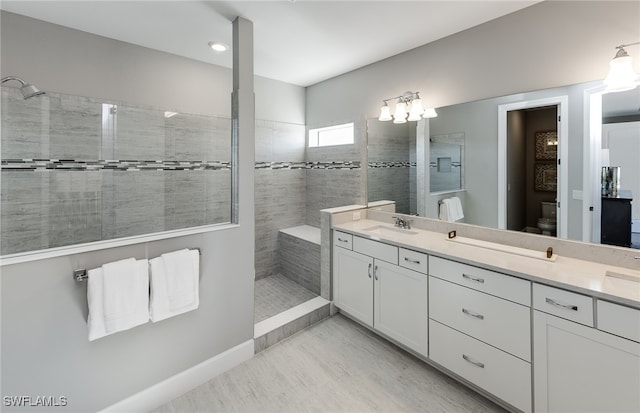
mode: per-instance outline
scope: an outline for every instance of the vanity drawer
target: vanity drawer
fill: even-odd
[[[635,341],[640,342],[640,310],[631,308],[597,299],[597,329]]]
[[[427,254],[422,253],[402,248],[399,248],[399,265],[406,268],[426,274],[428,270],[428,258]]]
[[[531,412],[531,364],[441,324],[433,320],[429,325],[429,356],[432,360],[524,412]]]
[[[531,337],[530,332],[531,308],[433,277],[429,277],[429,314],[430,318],[516,356],[526,361],[531,361]]]
[[[444,279],[448,281],[509,300],[527,306],[531,305],[530,281],[528,281],[484,269],[437,257],[431,256],[429,259],[429,275]]]
[[[593,311],[593,301],[592,297],[540,284],[534,284],[533,289],[533,303],[534,309],[538,310],[585,325],[592,327],[594,326]]]
[[[355,236],[353,238],[353,250],[368,256],[388,262],[398,266],[398,247],[393,246],[379,242]]]
[[[347,249],[352,250],[353,236],[350,234],[334,230],[334,235],[333,239],[334,245]]]

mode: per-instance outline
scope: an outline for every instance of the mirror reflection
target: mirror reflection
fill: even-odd
[[[430,193],[459,190],[464,188],[464,171],[463,167],[464,153],[464,132],[444,135],[433,135],[430,137],[429,152],[429,171]]]
[[[367,185],[368,201],[391,200],[396,201],[396,211],[405,214],[417,214],[416,151],[416,122],[410,122],[399,124],[395,124],[391,122],[383,122],[374,118],[367,121],[367,146],[368,154]]]
[[[601,161],[603,174],[601,180],[602,193],[600,215],[600,243],[640,249],[640,194],[640,87],[626,92],[604,94],[602,98],[602,110]],[[631,226],[627,225],[630,220]]]
[[[604,94],[602,101],[602,144],[586,150],[603,150],[603,164],[590,166],[591,162],[584,158],[585,144],[593,146],[584,135],[584,124],[590,120],[582,112],[590,90],[599,88],[602,83],[597,81],[494,98],[437,108],[438,118],[398,125],[371,119],[367,121],[369,159],[368,178],[368,201],[396,200],[398,212],[424,215],[430,218],[438,218],[438,205],[447,197],[455,196],[461,199],[465,218],[461,222],[494,228],[531,232],[577,240],[603,241],[600,236],[594,237],[596,229],[584,229],[585,211],[598,200],[583,198],[584,167],[592,168],[599,186],[602,166],[620,166],[620,189],[631,205],[631,219],[620,224],[633,241],[615,245],[640,247],[640,202],[633,202],[640,194],[640,94],[640,87],[626,92]],[[500,151],[498,114],[500,106],[517,106],[522,102],[552,102],[556,98],[566,103],[565,136],[560,121],[560,104],[545,104],[506,112],[509,123],[504,127],[513,129],[518,122],[525,124],[520,142],[509,141],[502,155]],[[420,162],[422,136],[429,136],[426,152],[429,161],[427,169]],[[457,150],[449,140],[453,137],[460,141],[459,175],[455,168]],[[593,220],[601,222],[605,233],[610,223],[595,216],[600,210],[594,207]],[[504,217],[500,216],[500,190],[504,193]],[[514,145],[522,145],[519,158],[513,155]],[[498,182],[500,174],[508,176],[502,189]],[[426,180],[424,195],[419,197],[422,179]],[[394,163],[410,163],[392,171]],[[439,179],[447,173],[456,179]],[[559,163],[565,161],[563,177]],[[565,234],[560,233],[562,215]],[[501,163],[505,164],[504,171],[500,171]],[[552,224],[557,218],[557,230]],[[423,213],[421,203],[425,204]]]

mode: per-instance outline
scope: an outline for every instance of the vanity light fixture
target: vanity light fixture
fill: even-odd
[[[624,48],[630,46],[640,44],[640,42],[635,42],[633,43],[621,45],[616,47],[618,50],[615,56],[610,62],[610,69],[608,74],[604,81],[606,87],[605,92],[619,92],[633,89],[638,86],[639,76],[633,71],[632,59]]]
[[[210,41],[208,44],[210,48],[216,52],[222,53],[228,50],[228,46],[225,44],[220,42],[214,41]]]
[[[389,98],[383,100],[383,105],[381,108],[378,120],[383,121],[392,121],[397,124],[406,123],[407,121],[416,121],[422,118],[430,118],[438,116],[433,108],[424,109],[418,92],[412,92],[408,91],[401,95]],[[388,104],[388,100],[397,99],[393,117],[391,115],[391,110]]]

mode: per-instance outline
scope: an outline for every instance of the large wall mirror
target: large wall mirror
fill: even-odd
[[[582,212],[596,201],[583,195],[584,167],[593,168],[594,185],[600,185],[602,163],[595,166],[584,160],[585,152],[607,149],[609,166],[621,166],[620,185],[626,195],[632,194],[632,221],[629,225],[633,240],[628,246],[640,249],[640,166],[640,89],[603,95],[601,110],[598,115],[602,123],[602,141],[597,148],[584,148],[592,143],[585,135],[585,124],[589,124],[589,115],[584,115],[585,100],[589,98],[589,90],[597,88],[602,82],[590,82],[488,99],[438,108],[438,118],[397,125],[372,118],[367,121],[369,159],[367,181],[369,201],[396,200],[399,212],[415,214],[421,211],[420,203],[426,204],[422,215],[437,219],[438,202],[449,196],[458,196],[463,202],[464,218],[461,222],[488,227],[535,233],[572,239],[598,241],[582,222],[587,219]],[[459,168],[460,184],[454,183],[453,188],[439,186],[442,182],[431,180],[440,160],[440,170],[451,172],[457,167],[455,141],[459,142],[460,154]],[[506,130],[506,145],[501,150],[499,136],[501,127]],[[499,125],[499,110],[506,107],[505,125]],[[560,234],[560,207],[563,211],[565,234]],[[430,160],[421,165],[421,145],[426,146],[425,158]],[[504,188],[500,188],[499,177],[504,174]],[[556,220],[557,228],[543,225]],[[420,195],[423,178],[427,189]],[[502,219],[499,215],[501,208],[506,215]],[[524,103],[539,102],[533,106]]]

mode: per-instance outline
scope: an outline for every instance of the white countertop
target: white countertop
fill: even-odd
[[[337,230],[422,252],[432,255],[478,266],[517,277],[558,287],[634,307],[640,309],[640,271],[561,256],[553,257],[555,261],[528,257],[517,254],[449,241],[446,234],[412,228],[413,235],[391,234],[380,236],[363,230],[374,226],[395,227],[379,221],[365,219],[332,226]],[[623,278],[607,276],[607,272],[618,274]]]

